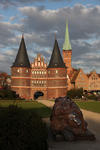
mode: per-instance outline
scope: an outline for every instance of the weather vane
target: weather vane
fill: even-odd
[[[56,41],[57,30],[54,32],[55,38]]]
[[[24,23],[22,26],[22,37],[24,37]]]

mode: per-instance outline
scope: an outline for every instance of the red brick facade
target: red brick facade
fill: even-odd
[[[64,68],[48,68],[47,70],[47,63],[45,63],[43,56],[40,55],[42,54],[38,54],[37,56],[31,64],[31,69],[27,68],[17,67],[12,67],[12,90],[16,91],[20,96],[21,97],[27,99],[34,99],[34,94],[38,91],[42,92],[44,95],[39,98],[43,99],[52,99],[61,96],[65,96],[67,92],[67,86],[66,73],[66,69]]]
[[[23,98],[30,99],[30,74],[31,70],[29,68],[19,67],[12,67],[12,71],[11,69],[12,73],[12,76],[11,77],[12,81],[11,86],[12,90],[16,91],[19,95],[19,96]]]
[[[52,95],[54,99],[55,98],[62,96],[65,96],[67,92],[67,86],[66,73],[66,69],[62,68],[58,69],[60,68],[49,68],[48,70],[47,68],[47,73],[48,83],[47,81],[48,93],[47,91],[48,95],[48,99],[52,99]]]

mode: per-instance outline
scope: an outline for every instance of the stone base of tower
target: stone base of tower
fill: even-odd
[[[17,93],[15,94],[18,94],[20,98],[23,98],[29,100],[31,98],[30,95],[30,88],[26,88],[22,87],[24,88],[19,88],[12,86],[11,89]]]
[[[43,100],[45,100],[54,99],[58,97],[62,97],[66,96],[67,92],[67,88],[66,87],[62,88],[58,87],[60,88],[47,88],[49,89],[45,88],[37,88],[33,89],[27,88],[28,89],[24,88],[21,88],[13,87],[11,88],[14,92],[15,90],[18,95],[19,93],[20,98],[23,98],[27,100],[31,100],[29,99],[35,100],[35,95],[38,91],[39,92],[43,93],[43,96],[38,97],[38,99]]]
[[[67,88],[66,87],[64,88],[57,88],[59,89],[55,88],[48,88],[47,100],[48,99],[54,99],[58,97],[62,97],[66,96],[67,92]]]

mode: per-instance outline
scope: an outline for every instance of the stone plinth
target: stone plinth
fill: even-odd
[[[53,134],[57,141],[58,140],[59,140],[58,136],[59,137],[66,140],[66,141],[81,140],[95,140],[95,136],[87,129],[87,122],[84,120],[83,115],[80,109],[76,104],[76,103],[71,100],[70,98],[64,97],[58,97],[60,98],[56,98],[55,103],[53,107],[50,119],[51,120],[50,123],[51,129]]]

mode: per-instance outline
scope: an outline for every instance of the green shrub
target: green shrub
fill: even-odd
[[[3,111],[2,115],[0,115],[0,150],[46,150],[48,149],[47,140],[47,130],[45,124],[44,124],[39,116],[33,112],[23,110],[22,108],[18,108],[17,106],[12,105],[8,107],[9,108],[5,110],[7,111]]]
[[[67,96],[73,99],[80,98],[82,98],[83,93],[83,89],[81,88],[77,89],[72,89],[67,92]]]

